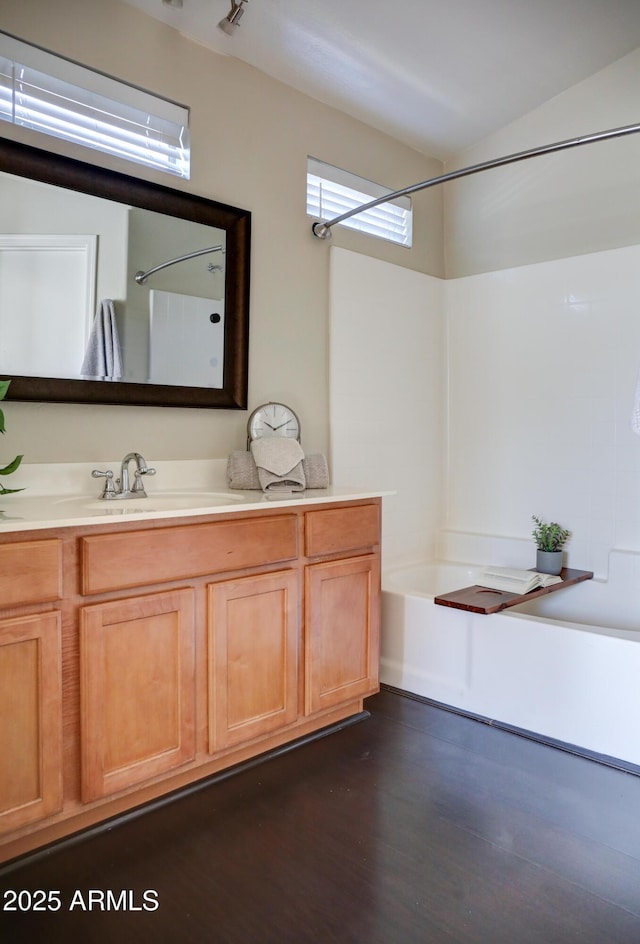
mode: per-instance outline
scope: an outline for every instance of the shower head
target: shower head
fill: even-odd
[[[233,36],[240,24],[240,20],[244,13],[244,5],[249,0],[231,0],[231,9],[228,15],[218,23],[218,27],[229,36]]]

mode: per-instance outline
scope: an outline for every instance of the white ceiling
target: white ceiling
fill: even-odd
[[[314,98],[338,108],[420,150],[442,159],[467,147],[640,46],[640,0],[249,0],[237,33],[229,38],[216,25],[230,10],[230,0],[183,0],[183,10],[172,9],[160,0],[126,0],[131,4],[219,53],[234,56]]]

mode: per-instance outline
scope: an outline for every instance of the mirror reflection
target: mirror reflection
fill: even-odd
[[[224,295],[225,231],[175,218],[168,227],[164,215],[5,174],[0,174],[0,370],[1,374],[213,387],[222,387],[224,356]],[[148,272],[169,261],[175,262],[137,281],[136,272]],[[193,253],[210,247],[220,250],[193,257]]]
[[[181,405],[246,407],[250,214],[225,205],[9,142],[0,141],[0,375],[16,379],[11,388],[14,398]]]

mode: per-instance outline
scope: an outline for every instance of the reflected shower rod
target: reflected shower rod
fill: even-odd
[[[139,284],[144,284],[149,276],[165,268],[181,262],[207,254],[219,251],[224,254],[227,250],[221,245],[216,246],[194,251],[160,264],[146,271],[138,271],[135,275],[135,281]]]
[[[640,132],[640,123],[581,136],[533,148],[476,164],[409,186],[368,202],[328,221],[317,221],[312,224],[312,232],[317,238],[326,239],[331,237],[331,227],[349,218],[382,204],[436,185],[494,168],[536,157],[604,140],[616,138]]]

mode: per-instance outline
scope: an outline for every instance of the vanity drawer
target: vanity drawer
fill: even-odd
[[[12,543],[0,546],[0,606],[4,607],[27,604],[50,602],[62,599],[62,542],[56,538],[46,540]]]
[[[307,556],[312,557],[336,553],[360,550],[376,546],[380,540],[380,512],[378,503],[346,508],[322,510],[307,512],[305,524],[305,550]]]
[[[185,579],[282,562],[297,558],[297,531],[295,514],[270,517],[227,521],[91,536],[82,539],[82,586],[84,595]]]

